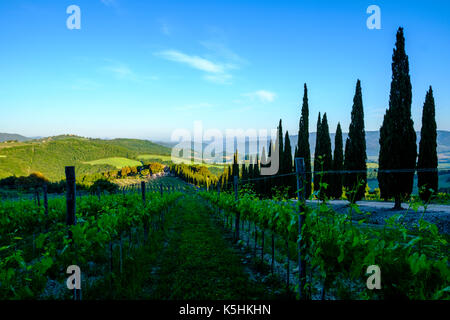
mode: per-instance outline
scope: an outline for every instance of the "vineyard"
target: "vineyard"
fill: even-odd
[[[71,265],[78,265],[88,277],[82,283],[84,298],[97,298],[97,293],[101,291],[104,298],[121,296],[104,296],[109,292],[124,294],[120,288],[133,291],[132,283],[127,283],[133,267],[136,271],[139,267],[135,262],[145,254],[148,248],[157,242],[164,227],[165,216],[180,197],[182,193],[149,193],[144,200],[139,194],[131,192],[125,194],[104,196],[99,199],[95,196],[87,196],[77,200],[76,225],[66,225],[66,202],[64,198],[55,199],[48,201],[48,211],[43,207],[37,207],[33,201],[3,201],[0,207],[0,299],[40,299],[51,298],[70,299],[73,295],[65,286],[66,268]]]
[[[346,214],[335,212],[325,201],[312,205],[275,197],[271,199],[259,199],[249,188],[243,188],[237,192],[203,191],[181,182],[160,184],[155,183],[124,187],[118,194],[76,197],[76,220],[69,224],[68,202],[65,197],[50,199],[41,205],[32,200],[4,201],[0,204],[0,299],[73,299],[84,300],[107,299],[262,299],[286,298],[307,299],[449,299],[448,234],[439,234],[436,226],[422,219],[415,226],[406,226],[403,215],[395,215],[378,228],[367,225],[363,219],[356,223],[352,219],[352,214],[365,214],[353,203]],[[66,285],[67,266],[78,265],[82,271],[81,290],[69,290]],[[382,289],[370,290],[366,287],[367,267],[373,265],[380,266]],[[301,232],[299,228],[299,214],[303,217]]]

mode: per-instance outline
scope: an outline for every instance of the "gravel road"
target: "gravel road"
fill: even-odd
[[[424,212],[424,208],[422,207],[416,212],[406,203],[401,204],[404,210],[393,210],[394,202],[359,201],[357,203],[361,211],[365,213],[371,212],[370,216],[357,214],[352,214],[353,220],[357,221],[366,218],[368,224],[381,225],[385,224],[385,219],[397,214],[405,214],[406,210],[405,222],[409,225],[413,225],[417,223]],[[450,205],[440,205],[432,204],[428,206],[424,215],[424,220],[437,225],[439,232],[446,234],[450,234]],[[335,211],[342,213],[347,213],[349,209],[349,202],[344,200],[334,200],[328,202]],[[307,201],[308,204],[312,206],[317,205],[318,201]]]

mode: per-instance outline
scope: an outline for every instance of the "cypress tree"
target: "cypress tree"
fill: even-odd
[[[275,152],[277,152],[279,157],[279,162],[278,175],[283,174],[285,171],[284,164],[285,166],[284,154],[283,133],[282,125],[282,121],[281,118],[279,122],[277,138],[275,146]],[[275,178],[275,186],[279,187],[283,186],[283,177],[278,177],[280,178]]]
[[[332,158],[331,141],[329,133],[329,129],[326,112],[324,114],[321,123],[321,140],[320,144],[323,163],[323,171],[326,172],[332,170]],[[327,190],[323,190],[325,195],[329,197],[331,193],[330,182],[330,173],[324,173],[323,177],[322,182],[328,185],[326,189]],[[324,197],[322,194],[321,196],[322,200]]]
[[[335,136],[335,145],[333,157],[333,171],[339,171],[343,170],[343,143],[342,132],[341,128],[340,123],[338,123]],[[331,180],[331,196],[337,199],[341,198],[342,194],[342,189],[343,183],[342,174],[334,173]]]
[[[403,28],[399,28],[396,37],[396,47],[394,48],[392,62],[392,78],[389,103],[389,107],[386,112],[380,132],[380,142],[379,165],[380,171],[385,170],[409,169],[412,172],[379,172],[378,179],[382,198],[387,199],[394,197],[395,201],[395,209],[400,209],[402,199],[408,198],[412,191],[417,154],[416,135],[411,114],[412,90],[409,72],[409,66],[408,57],[405,51],[405,41],[403,32]]]
[[[253,179],[254,177],[254,167],[253,160],[252,156],[250,156],[249,165],[248,173],[248,177],[249,179]]]
[[[274,186],[275,181],[276,180],[271,177],[266,177],[268,178],[264,179],[264,192],[267,197],[271,197],[272,192],[271,191],[273,186]],[[266,159],[267,164],[266,167],[270,167],[271,166],[272,154],[274,152],[274,148],[272,143],[272,139],[270,139],[269,146],[268,145],[267,160]]]
[[[256,160],[253,167],[254,177],[255,178],[256,178],[260,177],[260,168],[261,164],[259,158],[259,154],[256,155]],[[263,151],[264,153],[264,148]]]
[[[312,180],[311,167],[311,156],[309,140],[309,108],[308,103],[307,86],[305,82],[304,87],[304,91],[303,102],[301,112],[301,116],[299,124],[298,140],[296,148],[295,157],[300,157],[304,158],[304,164],[306,173],[305,176],[306,179],[305,196],[307,199],[311,194],[311,184]]]
[[[293,172],[293,167],[292,150],[288,130],[285,135],[285,142],[284,144],[285,148],[283,157],[284,161],[284,165],[283,166],[284,170],[284,174],[288,174]],[[296,179],[294,175],[284,176],[284,185],[288,187],[288,194],[290,198],[294,196],[295,195],[296,187]]]
[[[421,137],[419,144],[419,151],[417,169],[437,169],[438,165],[437,148],[437,128],[435,118],[435,104],[431,85],[428,92],[427,92],[423,108],[422,120]],[[432,194],[438,191],[438,173],[437,170],[434,172],[418,172],[418,184],[419,194],[422,200],[427,201],[429,200]],[[430,191],[431,188],[434,192]]]
[[[232,174],[231,174],[233,177],[236,176],[239,178],[239,171],[238,156],[238,152],[236,149],[233,159]]]
[[[323,170],[322,169],[321,160],[320,161],[321,147],[320,143],[321,141],[321,115],[319,111],[318,121],[317,119],[316,141],[314,157],[314,191],[318,191],[320,188],[320,182],[321,178],[319,174],[318,173]]]
[[[243,164],[242,162],[241,169],[241,178],[244,184],[248,183],[248,181],[247,181],[249,177],[248,176],[247,169],[245,164],[245,160]]]
[[[260,165],[259,154],[256,155],[256,160],[253,166],[253,178],[259,178],[260,176]],[[261,195],[263,190],[263,185],[262,180],[259,179],[254,182],[255,186],[255,190],[257,193],[257,194]],[[263,151],[264,153],[264,148]]]
[[[363,104],[362,98],[361,83],[359,79],[357,81],[351,114],[351,120],[348,137],[346,143],[344,166],[344,170],[351,170],[364,171],[361,173],[347,173],[344,177],[344,183],[349,200],[353,202],[361,200],[364,196],[367,182],[366,147]]]

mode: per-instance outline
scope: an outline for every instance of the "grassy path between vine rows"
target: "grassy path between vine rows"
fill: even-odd
[[[167,230],[165,242],[156,266],[154,267],[148,282],[152,286],[151,293],[146,298],[168,300],[178,300],[182,299],[199,300],[254,299],[272,299],[276,298],[264,284],[251,278],[241,262],[241,257],[227,240],[223,230],[216,223],[200,199],[193,196],[186,196],[178,202],[167,217]]]

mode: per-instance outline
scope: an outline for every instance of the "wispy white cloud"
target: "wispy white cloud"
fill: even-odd
[[[105,70],[113,74],[116,78],[121,79],[136,80],[136,75],[128,66],[124,65],[111,65],[104,67],[104,71]]]
[[[245,64],[248,62],[247,61],[234,52],[222,42],[212,41],[202,41],[201,44],[204,47],[214,54],[216,56],[218,56],[230,62],[227,65],[231,68],[235,68],[235,69],[239,68],[239,65]]]
[[[210,59],[209,59],[195,55],[189,55],[179,51],[175,50],[166,50],[155,54],[167,60],[172,61],[183,64],[195,69],[202,71],[206,73],[203,78],[208,81],[220,84],[230,84],[232,76],[229,72],[229,70],[237,68],[233,65],[228,63],[218,63]]]
[[[250,99],[254,100],[258,100],[263,103],[269,103],[274,101],[276,97],[276,94],[273,92],[268,91],[264,90],[259,90],[257,91],[243,94],[243,96],[249,97]]]
[[[157,54],[168,60],[185,64],[193,68],[203,71],[211,73],[221,73],[224,71],[224,67],[211,61],[198,56],[188,55],[178,51],[174,50],[166,50]]]

